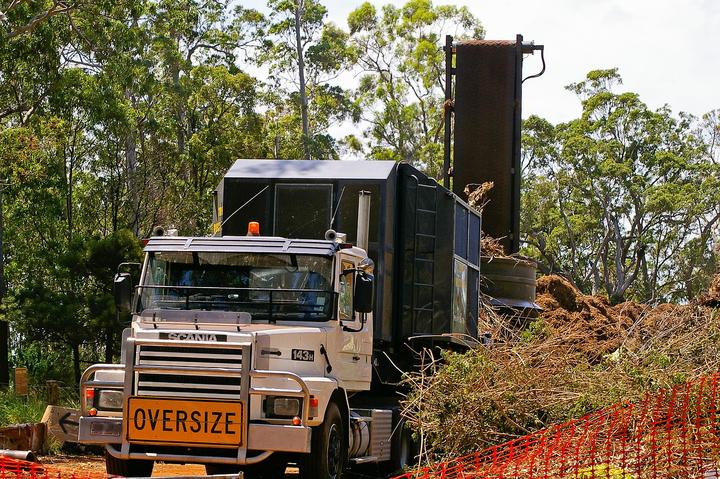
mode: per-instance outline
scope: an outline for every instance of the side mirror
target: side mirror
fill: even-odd
[[[116,308],[122,312],[131,312],[132,297],[133,293],[132,277],[130,273],[116,273],[113,284],[113,292]]]
[[[373,308],[374,284],[374,277],[371,275],[360,271],[356,276],[355,280],[354,297],[354,311],[361,313],[368,313],[372,312]]]

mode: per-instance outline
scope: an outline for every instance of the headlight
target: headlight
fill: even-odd
[[[123,402],[123,391],[119,390],[114,390],[106,389],[97,391],[97,408],[100,410],[113,410],[117,411],[122,410]]]
[[[300,415],[301,405],[301,399],[297,398],[269,396],[265,398],[265,415],[269,418],[291,418]]]

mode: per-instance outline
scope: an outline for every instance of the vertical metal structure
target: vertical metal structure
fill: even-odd
[[[469,40],[456,43],[456,66],[454,120],[453,192],[461,198],[467,198],[465,187],[493,181],[494,186],[489,195],[490,204],[483,212],[483,228],[485,233],[501,241],[507,254],[517,251],[517,231],[513,229],[519,213],[513,200],[517,183],[514,177],[515,167],[515,129],[517,100],[516,96],[518,72],[517,45],[515,41]]]
[[[523,35],[516,35],[515,52],[515,75],[513,132],[512,143],[513,151],[512,156],[511,179],[512,182],[510,211],[512,212],[511,221],[511,235],[509,239],[509,248],[511,253],[515,253],[519,252],[520,246],[520,209],[521,187],[521,144],[522,100],[522,75],[523,53]]]
[[[371,191],[360,190],[358,200],[358,212],[357,235],[357,246],[367,251],[369,243],[368,240],[369,235],[370,219],[371,197]]]
[[[452,190],[459,197],[466,198],[464,191],[466,187],[493,181],[494,186],[489,195],[490,205],[483,213],[483,230],[489,235],[500,240],[507,254],[519,252],[521,163],[522,75],[523,55],[543,48],[530,43],[524,43],[522,35],[517,35],[514,41],[473,40],[460,42],[455,45],[455,68],[452,67],[452,58],[446,60],[446,75],[455,73],[454,119],[452,135],[448,135],[448,123],[446,117],[446,164],[449,160],[449,136],[454,137],[452,168],[453,175]]]
[[[451,148],[453,107],[452,103],[453,91],[452,85],[454,72],[453,63],[453,56],[454,52],[453,45],[453,36],[447,35],[444,49],[445,53],[445,91],[444,118],[444,155],[443,178],[443,187],[450,189]]]

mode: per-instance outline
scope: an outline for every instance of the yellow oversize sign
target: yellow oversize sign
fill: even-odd
[[[127,423],[127,440],[141,442],[197,444],[237,446],[242,446],[242,430],[243,404],[239,402],[226,402],[206,400],[178,400],[132,397],[129,400]]]

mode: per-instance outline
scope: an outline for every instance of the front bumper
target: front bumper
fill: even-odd
[[[121,440],[123,423],[121,418],[81,416],[79,423],[79,442],[86,444],[106,445],[110,454],[121,459],[153,459],[169,461],[188,461],[187,455],[165,453],[129,452],[123,454]],[[310,453],[311,428],[300,426],[250,423],[247,429],[247,449],[252,451],[275,452]],[[226,457],[212,456],[191,456],[194,461],[206,463],[224,463],[233,462]],[[246,458],[246,464],[259,461],[250,461],[254,458]]]
[[[81,381],[81,398],[87,397],[85,391],[90,388],[123,390],[123,415],[121,417],[89,416],[86,403],[81,404],[81,415],[79,423],[79,442],[87,444],[104,444],[111,455],[121,459],[146,459],[183,462],[238,464],[253,464],[262,461],[274,452],[310,453],[311,429],[308,425],[310,397],[308,386],[298,375],[288,372],[256,370],[244,365],[240,368],[220,368],[204,366],[154,365],[135,364],[135,348],[140,345],[187,347],[187,342],[130,338],[126,344],[125,365],[100,364],[91,366],[83,374]],[[242,421],[245,439],[230,456],[227,447],[217,451],[207,444],[198,445],[196,455],[191,447],[173,448],[171,443],[150,445],[128,440],[122,417],[127,417],[129,409],[129,400],[136,392],[134,384],[135,379],[139,373],[152,374],[179,374],[236,377],[241,379],[241,387],[236,400],[243,404],[244,417]],[[249,413],[250,396],[277,395],[302,398],[301,425],[295,426],[288,420],[269,420],[250,422]],[[251,343],[223,343],[199,342],[194,343],[204,348],[236,348],[242,351],[242,358],[251,358]],[[250,387],[252,378],[276,378],[291,382],[298,387],[275,388]],[[123,381],[96,380],[96,377],[109,377],[108,373],[118,375],[122,373]],[[162,401],[162,396],[156,396],[157,401]]]

